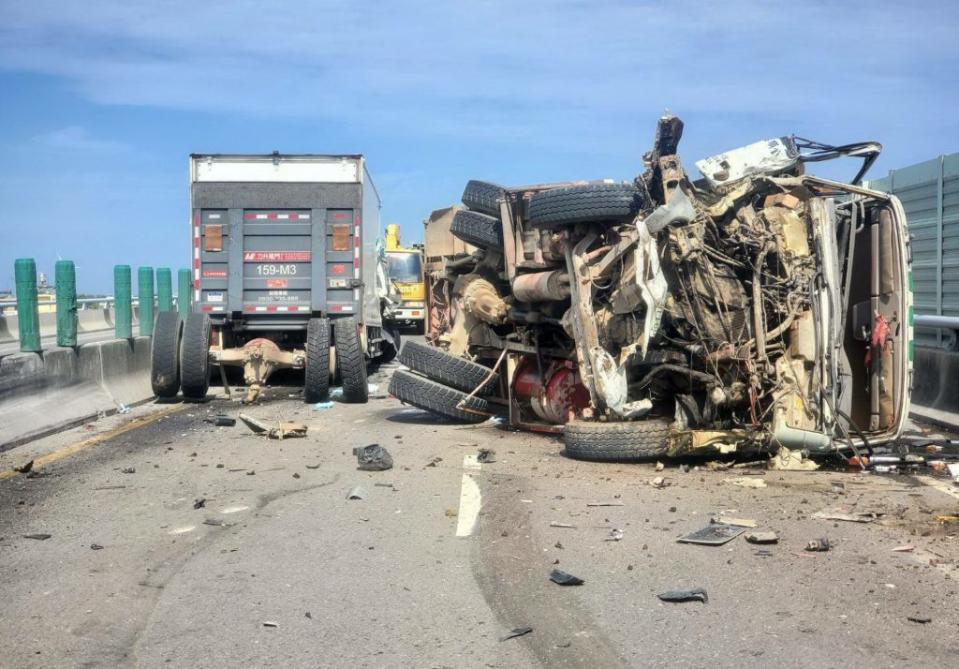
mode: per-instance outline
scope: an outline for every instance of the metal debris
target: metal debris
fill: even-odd
[[[219,414],[212,416],[210,416],[204,419],[206,422],[211,423],[215,426],[235,426],[236,422],[236,419],[225,414]]]
[[[357,459],[358,465],[356,469],[366,471],[384,471],[393,468],[393,459],[390,453],[383,447],[375,443],[362,447],[357,447],[353,449],[353,454]]]
[[[484,464],[490,464],[496,462],[496,455],[495,450],[487,448],[483,448],[479,450],[477,457],[477,462]]]
[[[365,500],[368,495],[366,489],[361,486],[356,486],[348,492],[346,499],[349,500]]]
[[[679,538],[676,542],[704,545],[717,546],[725,544],[741,534],[745,531],[744,527],[730,525],[714,524],[710,524],[703,528]]]
[[[811,552],[828,552],[831,548],[831,544],[828,538],[823,537],[819,539],[809,541],[804,550]]]
[[[528,627],[521,627],[513,629],[507,634],[499,639],[500,643],[508,640],[526,635],[532,632],[534,628]]]
[[[555,569],[550,572],[549,580],[561,586],[576,586],[584,584],[584,580],[563,571]]]
[[[701,588],[695,588],[687,590],[674,590],[665,592],[657,595],[660,600],[668,602],[677,602],[700,601],[704,603],[708,603],[708,595],[705,589]]]
[[[200,509],[206,506],[206,498],[199,498],[194,501],[193,505],[193,509]]]
[[[47,533],[35,533],[23,535],[24,538],[42,541],[48,539],[52,537],[52,535]]]

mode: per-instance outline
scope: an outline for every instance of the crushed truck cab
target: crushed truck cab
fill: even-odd
[[[462,195],[465,207],[436,211],[427,224],[426,245],[430,353],[411,343],[399,355],[411,370],[394,375],[395,395],[410,403],[460,420],[480,420],[499,412],[520,428],[564,433],[567,455],[593,460],[625,460],[720,452],[791,449],[815,454],[895,440],[907,419],[912,371],[912,304],[909,245],[904,212],[897,198],[857,185],[881,147],[871,142],[833,147],[789,136],[761,142],[699,161],[703,179],[689,177],[677,151],[684,124],[676,117],[660,118],[652,149],[644,156],[644,172],[630,182],[588,181],[513,187],[471,180]],[[861,157],[864,164],[850,185],[805,174],[807,164],[841,156]]]
[[[381,255],[377,248],[380,200],[362,155],[287,155],[276,153],[264,155],[193,154],[190,159],[191,203],[191,239],[193,263],[193,311],[183,325],[164,324],[163,338],[181,341],[154,358],[154,367],[172,368],[176,351],[177,380],[167,373],[155,391],[159,396],[172,396],[181,388],[185,397],[197,399],[207,394],[211,365],[242,367],[251,401],[275,369],[287,368],[305,370],[305,400],[313,402],[326,398],[333,374],[341,377],[346,400],[362,402],[367,399],[366,362],[391,355],[396,344],[383,320],[386,290]]]

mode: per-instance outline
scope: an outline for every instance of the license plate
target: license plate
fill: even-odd
[[[258,276],[264,276],[268,277],[277,276],[293,276],[297,274],[297,264],[260,264],[256,266],[256,272]]]
[[[223,303],[224,294],[221,292],[207,292],[206,297],[206,302],[216,302]]]

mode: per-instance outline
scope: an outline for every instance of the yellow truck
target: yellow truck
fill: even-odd
[[[400,304],[394,311],[393,319],[398,325],[413,328],[418,334],[423,332],[426,316],[425,289],[421,248],[404,248],[401,243],[400,234],[400,225],[390,223],[386,228],[385,242],[388,270],[388,278],[399,295]]]

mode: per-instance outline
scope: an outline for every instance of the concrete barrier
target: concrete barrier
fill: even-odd
[[[135,404],[153,398],[150,380],[150,338],[139,337],[132,340],[114,340],[86,344],[76,348],[53,348],[40,353],[19,353],[0,357],[0,451],[116,411],[125,405]]]
[[[11,343],[18,341],[19,336],[18,317],[15,315],[0,315],[0,344]]]
[[[913,408],[912,412],[916,417],[959,430],[959,353],[933,348],[917,347],[914,359],[914,377],[912,399]]]
[[[114,312],[112,308],[104,309],[85,309],[77,311],[77,331],[82,334],[112,331],[115,327]],[[0,315],[0,344],[16,343],[19,338],[18,317],[14,315]],[[56,313],[45,313],[40,315],[40,333],[42,338],[51,338],[56,336]],[[134,326],[138,326],[138,320],[135,315],[133,321]]]

